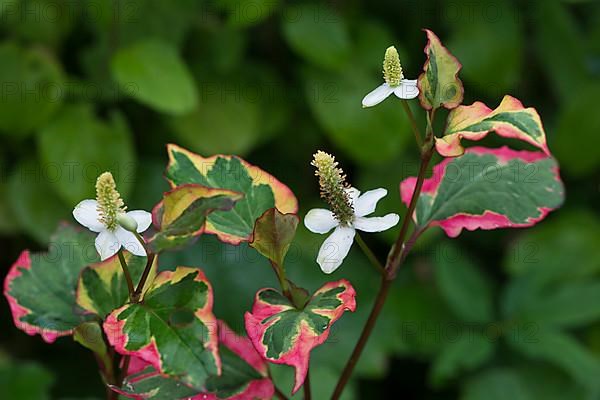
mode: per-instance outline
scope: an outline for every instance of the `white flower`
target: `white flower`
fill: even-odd
[[[73,210],[73,216],[79,223],[94,232],[98,233],[95,242],[95,246],[102,260],[109,258],[118,252],[122,247],[131,253],[138,256],[146,256],[146,251],[136,236],[134,232],[141,233],[148,229],[152,220],[151,213],[141,210],[125,212],[126,208],[116,188],[115,180],[110,172],[105,172],[98,177],[96,185],[97,200],[89,199],[81,201]]]
[[[397,214],[391,213],[381,217],[365,217],[374,212],[378,201],[387,195],[387,190],[382,188],[368,191],[362,194],[355,188],[350,188],[346,189],[354,214],[352,220],[346,224],[340,223],[332,211],[325,209],[311,209],[305,217],[304,224],[309,230],[315,233],[325,234],[334,229],[333,233],[323,242],[318,254],[317,261],[324,273],[331,273],[339,267],[349,252],[357,230],[368,232],[380,232],[391,228],[398,224],[400,218]]]
[[[95,246],[103,261],[118,252],[121,247],[133,254],[139,256],[146,256],[145,250],[134,234],[117,225],[114,229],[110,229],[102,222],[97,200],[92,199],[88,199],[80,202],[73,211],[73,215],[76,220],[91,231],[98,233],[95,242]],[[141,233],[148,229],[151,224],[151,214],[143,210],[135,210],[124,213],[129,217],[133,219],[137,224],[136,232]]]
[[[365,96],[362,102],[362,107],[370,107],[378,104],[394,93],[398,98],[406,100],[416,98],[419,94],[419,90],[417,86],[417,80],[404,79],[404,77],[397,50],[392,46],[386,50],[383,65],[384,78],[385,82]]]

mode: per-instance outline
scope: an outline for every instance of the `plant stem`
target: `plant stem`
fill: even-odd
[[[422,137],[415,118],[413,114],[407,101],[402,99],[401,102],[402,105],[404,110],[408,117],[418,146],[419,146],[420,149],[423,145]]]
[[[119,251],[117,252],[120,263],[127,283],[129,296],[130,300],[133,300],[134,292],[135,291],[132,279],[125,259],[121,248]]]
[[[311,394],[310,374],[310,368],[308,368],[305,380],[303,384],[304,398],[304,400],[311,400],[312,395]]]
[[[345,386],[351,377],[353,370],[360,357],[363,350],[371,334],[388,295],[389,289],[392,282],[385,274],[381,279],[380,288],[377,297],[361,334],[337,384],[334,392],[332,396],[332,400],[337,400],[341,395]]]
[[[134,292],[132,301],[137,303],[141,301],[141,297],[143,289],[147,280],[153,265],[155,257],[155,253],[147,253],[147,261],[146,265],[139,282]]]
[[[383,266],[372,251],[364,241],[357,231],[354,239],[362,250],[371,263],[377,270],[381,275],[385,275],[385,270]]]
[[[282,290],[283,294],[291,300],[291,297],[290,286],[286,278],[285,270],[281,267],[275,263],[271,261],[271,265],[274,271],[279,283]]]
[[[406,235],[415,210],[426,174],[428,165],[433,155],[433,148],[431,144],[429,149],[424,152],[421,157],[421,162],[416,184],[412,195],[410,203],[397,240],[391,250],[386,263],[386,270],[389,278],[394,279],[400,264],[400,260],[406,256],[400,257],[406,250],[405,241]]]
[[[345,386],[351,377],[354,368],[373,330],[387,298],[390,286],[407,254],[421,232],[417,229],[411,238],[411,246],[406,246],[405,239],[414,212],[418,201],[429,163],[433,155],[433,134],[431,121],[433,116],[433,111],[428,114],[428,127],[427,131],[426,142],[422,149],[420,166],[416,184],[398,237],[389,254],[386,262],[385,273],[382,277],[381,285],[374,304],[370,314],[357,343],[340,377],[332,396],[332,400],[337,400],[341,395]]]
[[[129,355],[124,355],[122,358],[122,364],[119,379],[117,385],[119,387],[121,387],[127,375],[131,358]]]

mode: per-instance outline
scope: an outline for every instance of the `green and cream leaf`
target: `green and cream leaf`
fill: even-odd
[[[189,184],[196,184],[216,189],[225,189],[243,194],[243,198],[238,201],[230,211],[215,211],[207,217],[205,232],[217,235],[220,240],[233,245],[251,240],[255,222],[266,210],[275,207],[282,213],[296,213],[298,206],[296,198],[289,188],[268,173],[236,156],[218,155],[206,158],[172,144],[167,147],[170,161],[165,175],[173,187]]]

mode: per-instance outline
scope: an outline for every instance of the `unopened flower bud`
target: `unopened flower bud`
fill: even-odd
[[[117,223],[123,228],[128,231],[133,233],[137,232],[138,225],[137,221],[130,216],[124,213],[119,213],[117,216]]]

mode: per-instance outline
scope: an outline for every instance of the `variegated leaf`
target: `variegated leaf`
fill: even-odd
[[[86,265],[100,261],[94,246],[94,237],[90,232],[79,229],[67,224],[62,224],[51,238],[48,252],[31,254],[28,250],[23,251],[16,262],[12,265],[4,282],[4,294],[9,303],[15,325],[29,335],[40,334],[46,342],[53,343],[58,337],[72,334],[74,328],[88,319],[76,303],[76,287],[80,272]]]
[[[459,156],[465,152],[461,144],[461,138],[475,141],[483,139],[489,132],[494,131],[502,137],[522,140],[542,150],[545,154],[551,155],[547,146],[545,132],[540,118],[535,108],[525,108],[520,101],[513,97],[506,95],[496,109],[492,110],[481,102],[476,102],[469,106],[460,106],[450,112],[444,136],[436,139],[436,149],[441,155],[449,157]]]
[[[222,361],[222,375],[210,378],[207,384],[207,392],[201,392],[185,385],[179,380],[161,375],[149,364],[138,358],[132,358],[128,372],[128,375],[120,388],[114,387],[112,389],[126,397],[143,400],[150,399],[168,399],[173,400],[186,399],[220,400],[267,400],[272,398],[274,394],[274,387],[268,375],[268,369],[265,362],[256,351],[249,339],[239,336],[221,321],[218,322],[220,350]]]
[[[103,319],[115,309],[124,305],[129,299],[129,294],[127,285],[119,259],[117,254],[110,258],[95,264],[90,265],[82,270],[77,287],[76,298],[77,304],[85,311],[98,316]],[[124,251],[124,258],[126,262],[133,281],[134,285],[139,281],[145,267],[147,259],[146,257],[138,257]],[[151,283],[156,273],[157,261],[159,257],[155,257],[151,272],[146,282],[146,287]]]
[[[434,167],[432,178],[425,179],[414,217],[419,230],[431,226],[439,226],[451,237],[457,237],[463,229],[471,230],[480,229],[486,230],[510,227],[526,227],[534,225],[564,202],[564,187],[559,175],[559,167],[554,159],[540,152],[516,151],[505,147],[494,149],[473,147],[466,150],[463,156],[446,159]],[[416,178],[410,177],[401,183],[400,189],[403,202],[409,203],[416,184]]]
[[[289,188],[274,177],[257,167],[235,156],[223,155],[218,155],[206,158],[172,144],[167,146],[170,161],[165,174],[173,187],[192,183],[220,189],[227,189],[243,194],[244,198],[237,202],[231,211],[217,211],[208,216],[205,232],[217,235],[220,240],[232,244],[250,240],[255,222],[267,209],[275,207],[282,213],[296,213],[298,206],[296,198]]]
[[[301,309],[296,308],[290,300],[274,289],[262,289],[256,295],[252,311],[246,313],[245,318],[246,331],[254,346],[261,356],[274,363],[292,365],[295,369],[295,384],[293,389],[294,393],[301,387],[305,379],[309,363],[310,353],[313,348],[323,343],[329,335],[330,329],[333,323],[340,318],[345,311],[354,311],[356,307],[355,296],[355,290],[346,279],[326,284],[315,293],[305,306]]]
[[[462,67],[461,63],[444,47],[439,39],[432,31],[425,29],[428,38],[428,42],[424,50],[427,57],[426,63],[423,68],[424,72],[418,77],[418,86],[420,90],[419,99],[422,106],[427,110],[436,109],[442,106],[448,109],[452,109],[458,106],[462,103],[464,91],[463,85],[461,81],[458,77],[459,72]]]
[[[164,194],[163,200],[153,208],[153,222],[158,231],[149,241],[148,246],[156,253],[168,249],[184,246],[204,232],[208,214],[215,212],[229,212],[242,197],[241,193],[225,189],[212,188],[196,184],[186,184],[175,188]]]
[[[104,330],[111,345],[121,354],[135,356],[144,360],[162,374],[176,377],[186,384],[198,390],[203,390],[209,377],[220,373],[221,363],[219,358],[216,319],[212,313],[213,299],[212,287],[200,269],[179,266],[175,271],[164,271],[158,274],[145,294],[143,302],[139,303],[127,304],[113,311],[104,322]]]

